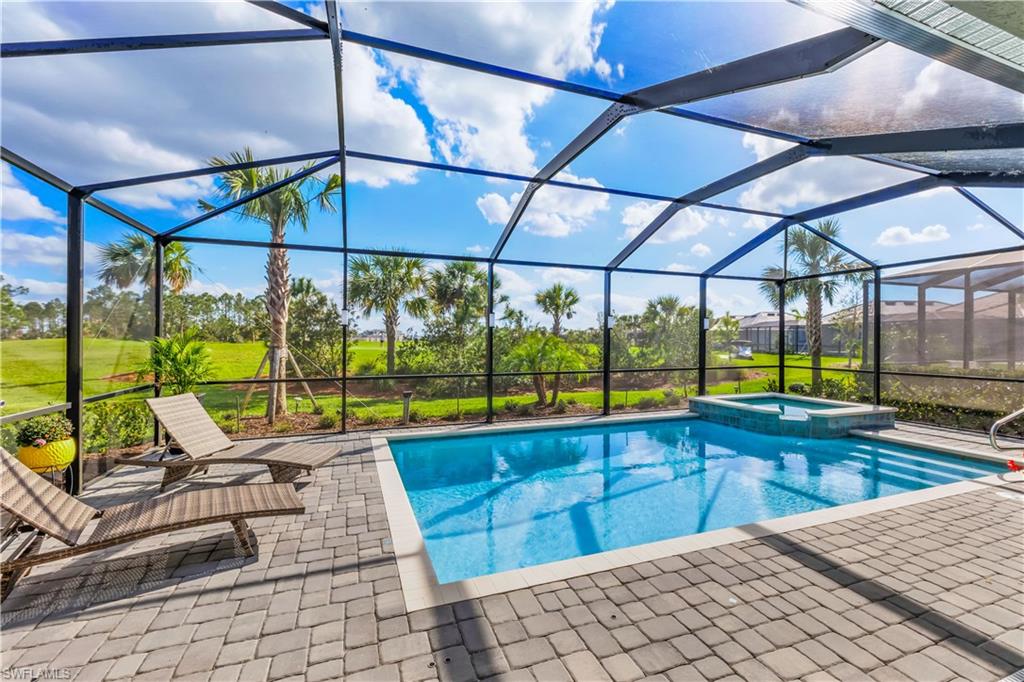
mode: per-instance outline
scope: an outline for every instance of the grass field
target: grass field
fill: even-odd
[[[0,342],[0,396],[6,401],[5,414],[64,401],[64,339],[43,339],[38,340],[7,340]],[[105,339],[85,339],[85,394],[90,396],[137,384],[135,372],[147,356],[146,342]],[[209,346],[214,364],[213,378],[219,380],[247,378],[253,375],[266,349],[262,343],[226,343],[210,342]],[[350,397],[349,406],[358,415],[366,414],[385,419],[400,417],[402,406],[398,388],[394,396]],[[220,412],[235,411],[236,398],[245,392],[233,386],[206,386],[206,403],[211,410]],[[456,400],[451,398],[414,398],[414,408],[425,417],[437,418],[457,412]],[[384,345],[376,342],[352,342],[353,366],[358,367],[374,363],[384,352]],[[571,385],[561,394],[566,400],[575,399],[580,405],[600,409],[602,398],[600,390],[571,390]],[[613,391],[612,404],[633,404],[644,398],[663,398],[661,388],[652,390]],[[317,400],[327,412],[336,412],[340,407],[340,388],[319,382],[315,391],[327,393]],[[462,413],[484,415],[487,400],[478,393],[457,402]],[[768,377],[776,377],[776,371],[758,369],[759,377],[739,382],[739,392],[760,391]],[[771,364],[778,360],[774,354],[756,354],[751,361],[731,361],[724,355],[715,362],[735,366]],[[709,377],[709,393],[732,393],[737,391],[737,381],[716,381],[715,373],[724,378],[724,372],[713,372]],[[250,415],[261,413],[265,407],[266,390],[257,390],[245,412]],[[790,369],[786,373],[787,384],[810,381],[810,369]],[[532,394],[505,396],[495,395],[495,408],[500,410],[508,398],[520,403],[533,401]],[[809,365],[809,357],[791,354],[785,361],[790,365]],[[825,366],[846,367],[846,358],[828,357],[822,362]],[[309,400],[303,396],[300,411],[311,410]],[[295,409],[295,401],[290,399],[289,409]]]

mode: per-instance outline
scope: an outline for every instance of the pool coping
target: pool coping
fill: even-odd
[[[786,394],[767,392],[743,394],[733,396],[697,396],[687,399],[691,402],[705,403],[717,405],[738,406],[744,409],[760,413],[779,414],[779,410],[775,407],[745,404],[745,400],[763,398],[776,398],[810,403],[818,405],[826,404],[835,406],[822,409],[808,409],[807,412],[822,416],[857,416],[861,415],[895,413],[899,410],[894,407],[873,405],[791,394]]]
[[[432,435],[438,437],[546,429],[556,426],[602,425],[612,423],[654,421],[676,418],[696,418],[695,414],[682,412],[676,415],[669,413],[561,420],[557,423],[482,425],[456,431],[419,430],[415,433],[371,437],[371,448],[380,482],[406,609],[413,611],[521,589],[747,540],[793,531],[812,526],[846,520],[860,516],[1002,485],[1007,474],[997,474],[783,517],[664,540],[442,584],[438,580],[388,443],[389,439],[404,440]],[[861,432],[855,436],[913,446],[943,454],[991,462],[997,458],[958,448],[918,445],[894,438],[878,438],[874,432]]]

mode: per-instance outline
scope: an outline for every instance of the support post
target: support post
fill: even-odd
[[[873,282],[873,316],[874,320],[873,333],[873,346],[872,350],[873,360],[873,396],[875,405],[881,405],[881,360],[882,356],[881,347],[881,268],[875,268]]]
[[[606,270],[604,276],[604,317],[603,340],[603,369],[602,373],[603,407],[602,411],[605,416],[611,413],[610,377],[611,371],[611,344],[612,340],[611,333],[611,270]]]
[[[920,285],[917,289],[917,307],[916,330],[916,356],[918,365],[923,365],[927,364],[926,353],[926,327],[927,305],[926,295],[927,287]]]
[[[1011,291],[1007,293],[1008,314],[1007,327],[1007,366],[1010,371],[1016,370],[1017,336],[1016,332],[1017,318],[1017,292]]]
[[[67,225],[67,293],[66,362],[66,402],[70,404],[67,413],[73,428],[72,438],[75,442],[75,457],[70,466],[69,475],[65,479],[65,487],[69,493],[76,495],[81,492],[83,468],[83,386],[83,337],[84,273],[84,202],[86,195],[79,190],[73,188],[68,194]]]
[[[963,340],[962,367],[968,370],[972,365],[973,361],[974,343],[974,297],[971,282],[971,272],[969,271],[964,274],[964,297]]]
[[[342,369],[341,384],[342,388],[341,403],[341,433],[345,434],[347,430],[347,384],[348,362],[348,336],[350,327],[351,313],[348,309],[348,267],[349,256],[347,252],[342,254],[343,266],[342,299],[344,321],[342,332]]]
[[[487,269],[486,346],[486,423],[493,423],[494,419],[493,401],[494,383],[494,361],[493,352],[495,315],[494,310],[494,263],[489,261]]]
[[[699,292],[699,304],[698,308],[699,312],[698,343],[698,395],[706,395],[706,382],[707,328],[708,324],[707,313],[707,277],[703,275],[700,279]]]
[[[861,345],[861,369],[868,367],[869,332],[870,325],[869,324],[870,314],[869,310],[870,292],[869,290],[870,284],[866,279],[862,285],[862,314]]]
[[[157,236],[153,239],[154,261],[154,285],[153,289],[154,295],[154,338],[163,336],[163,291],[164,269],[164,245]],[[159,420],[154,417],[153,422],[153,444],[157,447],[160,443],[160,427]],[[154,397],[161,397],[161,377],[155,372],[154,377]]]
[[[778,354],[778,384],[780,393],[786,393],[785,366],[786,347],[785,338],[786,329],[785,320],[786,294],[785,290],[786,286],[785,280],[778,281],[778,296],[779,304],[778,311],[779,319],[778,330],[779,332],[777,354]]]

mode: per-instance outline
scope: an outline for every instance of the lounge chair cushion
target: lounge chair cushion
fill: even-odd
[[[95,517],[97,510],[71,496],[28,468],[7,451],[0,448],[0,507],[35,528],[71,546],[75,546],[79,537],[91,519]]]
[[[190,491],[106,508],[95,530],[89,538],[89,543],[99,543],[152,534],[155,529],[175,530],[225,520],[304,512],[304,505],[291,484],[251,484],[242,486],[228,486]]]
[[[147,399],[146,402],[162,425],[189,457],[198,458],[222,451],[232,447],[232,443],[206,412],[194,394],[188,393],[174,396]]]

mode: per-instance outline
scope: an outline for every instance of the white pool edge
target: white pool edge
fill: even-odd
[[[439,582],[388,443],[388,439],[403,440],[428,436],[445,437],[543,429],[561,425],[565,426],[650,421],[674,417],[693,418],[689,413],[631,416],[561,421],[557,424],[486,425],[458,431],[419,431],[371,438],[372,451],[380,482],[406,608],[409,612],[544,584],[733,543],[843,520],[1002,485],[1007,474],[999,474],[843,505],[625,548],[443,584]],[[937,453],[990,462],[996,458],[956,448],[943,449],[933,445],[924,446],[893,438],[878,437],[874,432],[862,432],[854,435],[929,450]]]

